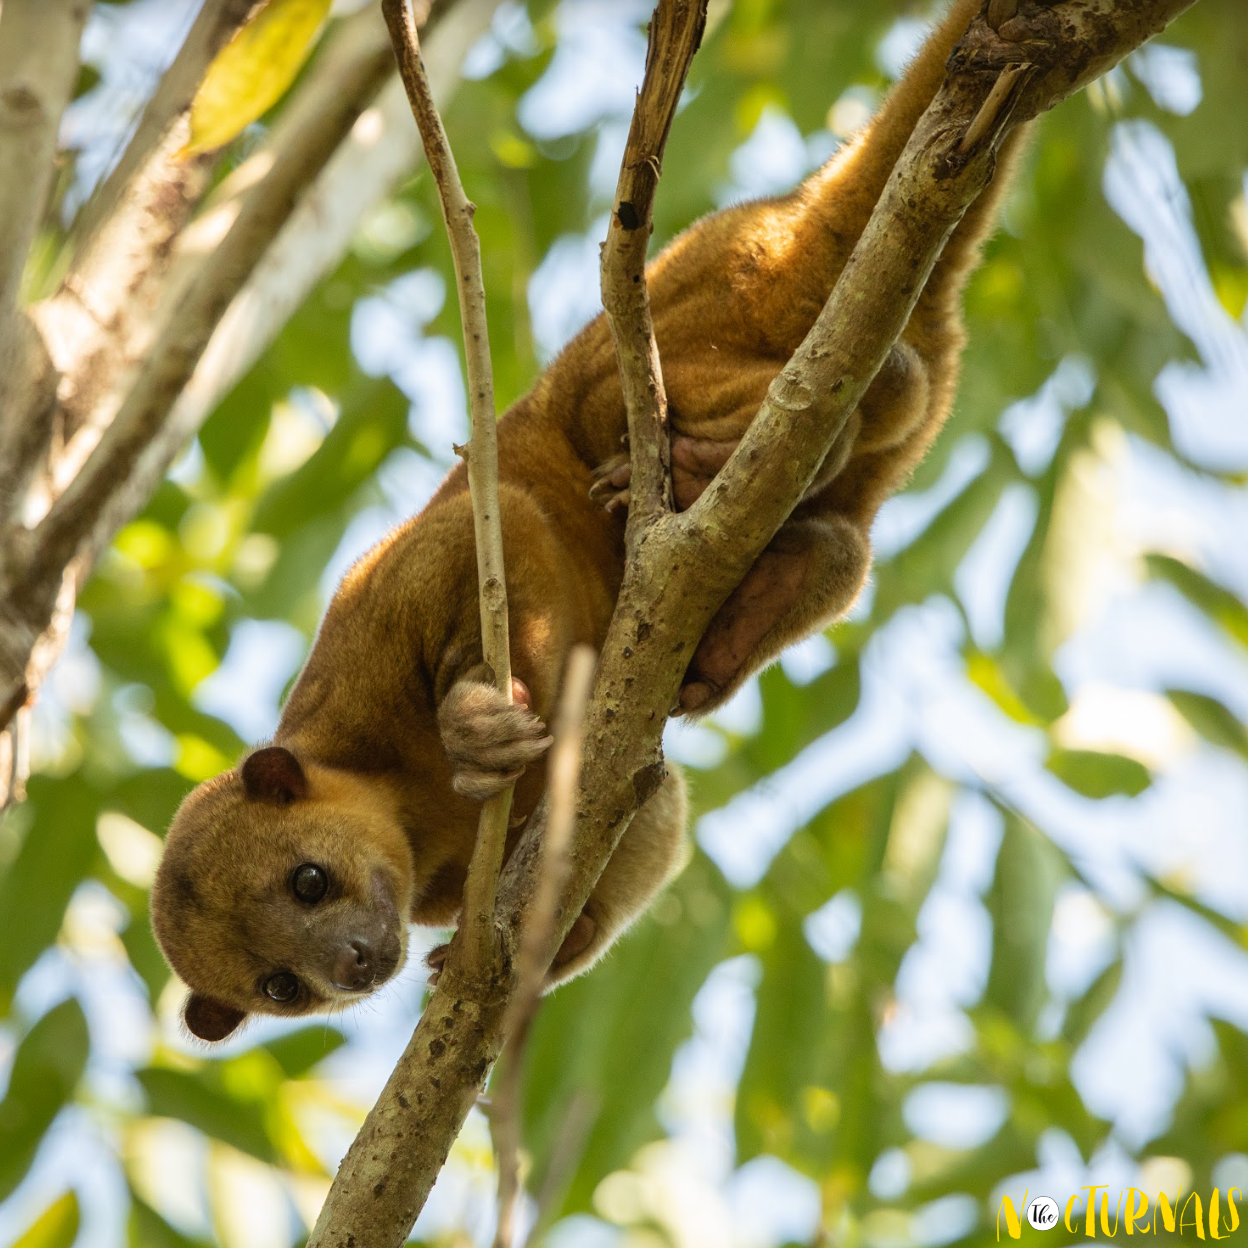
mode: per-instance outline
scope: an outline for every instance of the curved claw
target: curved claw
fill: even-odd
[[[627,507],[630,500],[631,464],[627,454],[621,454],[613,457],[593,470],[594,481],[589,490],[589,497],[609,512],[621,507]]]

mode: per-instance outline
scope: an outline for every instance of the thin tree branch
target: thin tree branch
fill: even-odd
[[[1004,67],[984,102],[959,141],[957,151],[960,156],[966,157],[984,142],[992,132],[1002,126],[1002,113],[1013,107],[1013,102],[1017,100],[1020,84],[1035,72],[1035,66],[1025,63],[1015,63]]]
[[[1011,63],[1026,62],[1037,66],[1037,73],[1019,90],[1014,123],[1018,124],[1049,109],[1116,65],[1123,58],[1123,48],[1134,49],[1153,37],[1193,4],[1196,0],[1131,0],[1013,0],[1001,10],[1018,9],[996,29],[990,21],[976,21],[955,55],[954,68],[960,72],[998,74]]]
[[[676,0],[658,4],[650,24],[645,74],[631,122],[601,264],[601,280],[604,308],[614,341],[628,417],[631,468],[628,539],[630,549],[640,528],[672,506],[666,396],[650,310],[645,274],[647,246],[652,232],[652,212],[665,146],[687,74],[706,25],[706,0]]]
[[[601,1110],[601,1095],[590,1087],[580,1087],[573,1093],[559,1118],[541,1186],[536,1196],[536,1214],[525,1243],[541,1243],[543,1235],[556,1216],[569,1184],[585,1154],[590,1134]]]
[[[993,150],[1012,126],[1063,98],[1086,79],[1088,65],[1109,68],[1192,0],[1136,0],[1129,20],[1114,12],[1111,0],[1069,0],[1061,34],[1037,36],[1036,48],[996,47],[999,64],[970,67],[955,53],[952,71],[900,158],[862,238],[809,338],[777,380],[736,455],[691,511],[658,518],[632,552],[607,638],[586,725],[577,827],[558,937],[566,934],[636,810],[662,783],[662,708],[672,705],[690,655],[710,617],[799,499],[897,336],[950,231],[991,174]],[[340,1168],[308,1246],[398,1248],[405,1239],[502,1044],[511,987],[506,977],[486,986],[443,973],[415,1033]],[[514,946],[539,886],[547,806],[540,804],[502,874],[498,900],[501,934]],[[956,148],[1006,65],[1023,61],[1042,68],[1025,86],[1025,103],[998,110],[1004,121],[966,158]],[[969,42],[983,38],[982,22],[974,24]],[[1063,75],[1045,65],[1083,66]]]
[[[29,778],[29,739],[31,712],[30,706],[22,706],[15,714],[8,731],[0,735],[0,812],[10,803],[25,800],[25,784]]]
[[[468,448],[458,448],[466,461],[476,543],[483,658],[493,673],[496,688],[510,699],[512,690],[508,632],[508,616],[499,502],[496,416],[479,242],[472,222],[476,207],[467,199],[422,63],[412,0],[381,0],[400,73],[438,191],[452,254],[463,326],[472,432]],[[462,944],[465,971],[484,979],[492,972],[496,953],[494,917],[497,886],[509,823],[513,786],[484,803],[467,877],[456,944]]]
[[[558,947],[556,936],[561,900],[568,873],[568,857],[575,824],[585,714],[597,659],[592,647],[579,644],[568,657],[548,765],[548,816],[542,843],[539,877],[533,906],[525,918],[517,953],[517,984],[504,1029],[508,1039],[490,1118],[498,1172],[498,1221],[494,1248],[513,1248],[515,1208],[519,1192],[519,1153],[522,1118],[522,1080],[526,1040],[540,1001],[546,976]]]

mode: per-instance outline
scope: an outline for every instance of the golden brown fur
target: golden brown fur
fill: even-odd
[[[342,926],[300,951],[293,936],[314,911],[286,898],[292,871],[321,854],[330,873],[354,882],[359,924],[369,922],[365,882],[384,877],[397,908],[415,923],[448,924],[456,917],[482,799],[540,756],[566,653],[575,641],[601,645],[623,574],[623,515],[601,500],[626,497],[627,469],[618,459],[626,423],[615,356],[601,316],[575,339],[499,424],[500,489],[515,674],[531,711],[512,708],[483,684],[471,513],[463,468],[453,471],[427,507],[361,560],[340,586],[259,771],[276,769],[275,790],[250,797],[243,768],[192,793],[176,819],[152,902],[156,931],[172,963],[193,990],[186,1022],[198,1034],[217,1039],[249,1011],[300,1012],[268,1001],[259,985],[272,970],[289,969],[316,980],[325,958],[341,956]],[[945,61],[980,0],[957,0],[864,135],[790,195],[710,215],[674,241],[649,268],[651,300],[670,403],[676,502],[686,507],[709,482],[758,409],[770,381],[806,334],[830,292],[910,131],[943,79]],[[688,712],[712,710],[786,645],[833,620],[850,606],[868,573],[870,522],[930,445],[950,409],[963,340],[960,293],[1005,181],[1000,176],[959,225],[898,344],[806,497],[713,621],[690,666],[680,700]],[[685,809],[682,781],[674,772],[631,824],[555,964],[556,981],[593,963],[682,863]],[[519,777],[514,809],[527,817],[541,793],[545,768],[533,765]],[[259,955],[241,933],[261,909],[278,935]],[[189,879],[207,901],[189,907],[179,882]],[[307,995],[306,1009],[323,1005],[333,992]]]

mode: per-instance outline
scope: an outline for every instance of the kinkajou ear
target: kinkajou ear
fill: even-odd
[[[284,747],[272,746],[254,751],[243,763],[241,773],[245,791],[250,798],[282,805],[287,805],[306,796],[307,790],[306,777],[296,757]]]
[[[246,1014],[235,1007],[192,991],[183,1010],[183,1021],[188,1031],[198,1039],[210,1042],[219,1042],[232,1034],[246,1018]]]

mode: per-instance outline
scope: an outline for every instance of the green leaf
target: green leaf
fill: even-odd
[[[984,1001],[1006,1013],[1022,1033],[1031,1033],[1046,996],[1045,961],[1056,892],[1064,872],[1060,853],[1041,833],[1008,811],[1004,812],[1005,825],[994,876],[986,901],[993,924],[992,956]]]
[[[45,1210],[22,1236],[12,1243],[12,1248],[71,1248],[77,1236],[80,1223],[80,1212],[76,1193],[71,1190],[64,1193]]]
[[[1026,691],[1027,680],[1037,669],[1046,670],[1052,647],[1048,624],[1050,612],[1045,568],[1049,531],[1053,522],[1057,494],[1071,454],[1085,444],[1087,433],[1084,422],[1073,419],[1067,422],[1051,464],[1037,484],[1038,508],[1032,531],[1015,568],[1007,595],[1004,617],[1005,649],[1002,662],[1005,675],[1029,709],[1036,711]]]
[[[20,978],[55,939],[72,895],[90,869],[99,852],[95,831],[99,794],[78,775],[60,779],[34,776],[28,785],[28,805],[35,815],[13,863],[0,882],[0,915],[4,916],[5,932],[0,944],[0,1013],[6,1012]]]
[[[759,688],[763,703],[763,719],[758,731],[743,739],[727,733],[730,747],[727,756],[719,763],[690,777],[695,814],[723,807],[732,797],[792,760],[803,749],[849,718],[858,706],[861,684],[858,655],[844,645],[835,665],[804,686],[793,685],[779,664],[760,674]]]
[[[1154,554],[1146,557],[1146,565],[1152,575],[1170,583],[1243,646],[1248,646],[1248,607],[1233,593],[1184,563],[1168,556]]]
[[[861,677],[857,656],[851,653],[841,655],[832,667],[804,686],[794,686],[779,665],[764,672],[759,679],[765,708],[762,730],[751,739],[747,752],[758,774],[768,774],[793,759],[801,750],[849,718],[857,708],[861,693]]]
[[[137,1071],[137,1077],[147,1096],[149,1111],[153,1116],[170,1118],[187,1123],[208,1135],[270,1164],[277,1162],[277,1155],[268,1133],[262,1107],[256,1103],[231,1097],[215,1078],[157,1067]]]
[[[993,512],[1009,479],[1009,456],[998,442],[993,441],[990,463],[943,509],[914,541],[876,569],[877,589],[872,618],[883,620],[907,603],[920,602],[932,594],[950,591],[954,573]]]
[[[916,916],[927,892],[947,821],[939,780],[914,758],[896,775],[872,782],[839,799],[790,839],[773,863],[760,889],[737,904],[738,937],[760,958],[762,973],[751,1040],[734,1107],[739,1162],[767,1152],[817,1179],[834,1169],[841,1183],[860,1190],[880,1149],[903,1140],[899,1104],[891,1078],[882,1071],[875,1042],[875,1003],[890,993],[903,956],[914,940]],[[808,945],[804,925],[807,915],[845,885],[853,887],[862,899],[861,931],[853,955],[835,967],[825,966]],[[883,862],[892,864],[887,884],[879,872]]]
[[[999,709],[1017,722],[1035,726],[1037,718],[1020,698],[1007,679],[1000,665],[992,656],[979,651],[973,651],[966,656],[966,674],[969,680],[990,697]]]
[[[169,967],[157,944],[146,913],[146,906],[137,902],[132,907],[133,917],[121,935],[121,939],[132,967],[143,981],[152,1002],[156,1001],[171,975]]]
[[[1121,957],[1117,955],[1112,962],[1096,977],[1086,991],[1069,1006],[1062,1027],[1062,1037],[1073,1047],[1079,1047],[1116,996],[1122,980],[1123,964]]]
[[[303,1076],[347,1042],[341,1032],[325,1024],[321,1024],[296,1031],[268,1043],[265,1048],[279,1064],[287,1078],[298,1078]]]
[[[840,1112],[839,1098],[830,1088],[828,1046],[841,1038],[834,1026],[828,994],[828,969],[808,945],[798,918],[785,919],[762,957],[763,977],[758,990],[756,1013],[749,1052],[738,1088],[734,1115],[739,1163],[767,1152],[811,1172],[827,1159]]]
[[[346,502],[371,476],[388,453],[407,439],[406,426],[409,402],[389,380],[371,378],[358,381],[344,397],[341,415],[315,453],[295,472],[276,481],[258,502],[253,528],[282,539],[326,514],[328,509]]]
[[[1248,758],[1248,731],[1235,714],[1219,701],[1206,695],[1184,690],[1166,689],[1165,694],[1184,718],[1198,733],[1214,744]]]
[[[907,1192],[907,1203],[924,1203],[952,1193],[968,1193],[983,1201],[1003,1177],[1024,1171],[1035,1165],[1035,1138],[1008,1119],[995,1136],[979,1149],[948,1153],[945,1163],[911,1185]],[[959,1242],[986,1245],[996,1240],[985,1237]],[[992,1220],[988,1219],[986,1224],[991,1231]]]
[[[172,769],[158,767],[147,769],[123,780],[109,794],[107,806],[122,812],[152,832],[162,836],[170,824],[178,806],[190,790],[191,786],[187,779]],[[161,720],[174,732],[185,726]]]
[[[277,102],[290,86],[312,49],[313,43],[330,9],[331,0],[269,0],[215,57],[194,99],[191,110],[191,134],[186,149],[192,153],[208,151],[225,145]]]
[[[28,1171],[47,1129],[74,1092],[87,1062],[89,1039],[85,1018],[77,1000],[72,998],[49,1010],[30,1030],[17,1049],[4,1102],[0,1102],[0,1202],[9,1196]]]
[[[208,1248],[204,1241],[192,1240],[175,1229],[131,1190],[130,1194],[129,1241],[131,1248]]]
[[[1240,949],[1248,949],[1248,925],[1226,915],[1201,901],[1189,893],[1155,878],[1150,878],[1149,883],[1154,893],[1185,908],[1205,921]]]
[[[1046,768],[1070,788],[1088,798],[1101,799],[1112,796],[1136,796],[1149,787],[1152,778],[1149,770],[1137,760],[1120,754],[1094,751],[1054,749],[1045,763]]]
[[[1045,722],[1052,723],[1066,713],[1070,707],[1060,678],[1045,664],[1036,662],[1025,666],[1019,676],[1018,690],[1020,699],[1031,712]]]

